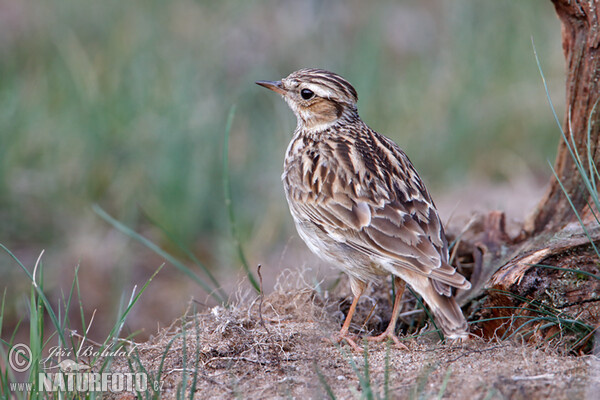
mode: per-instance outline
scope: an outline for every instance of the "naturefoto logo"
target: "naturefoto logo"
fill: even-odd
[[[27,382],[11,382],[11,390],[15,391],[64,392],[144,392],[148,390],[148,378],[146,373],[94,372],[86,363],[79,363],[68,357],[78,358],[82,356],[93,357],[97,356],[106,357],[128,356],[131,352],[121,350],[113,351],[108,347],[98,350],[90,346],[74,352],[57,347],[51,348],[49,356],[40,363],[40,370],[35,383],[31,380]],[[26,372],[32,365],[33,360],[31,350],[26,344],[16,344],[10,349],[8,363],[15,372]],[[157,381],[152,388],[155,392],[159,390]],[[51,360],[61,359],[57,364]]]

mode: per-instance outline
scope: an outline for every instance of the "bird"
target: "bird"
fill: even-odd
[[[277,81],[259,81],[255,83],[280,94],[297,117],[297,125],[285,154],[282,178],[286,198],[298,233],[310,250],[322,259],[338,267],[348,275],[353,300],[342,327],[334,339],[338,343],[345,340],[354,350],[360,350],[355,336],[348,331],[360,297],[368,285],[392,274],[396,290],[391,319],[385,332],[367,339],[380,342],[390,339],[400,348],[406,349],[395,333],[403,293],[406,283],[423,298],[446,338],[465,340],[468,336],[468,324],[454,297],[453,289],[468,290],[471,286],[467,279],[449,264],[448,245],[441,220],[430,194],[407,155],[396,143],[367,126],[358,115],[358,92],[345,78],[333,72],[314,68],[303,68]]]

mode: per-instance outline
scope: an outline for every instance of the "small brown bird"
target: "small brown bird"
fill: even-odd
[[[467,290],[471,284],[448,263],[448,247],[443,227],[431,197],[408,157],[393,141],[369,128],[359,117],[356,104],[358,99],[356,91],[349,82],[337,74],[319,69],[301,69],[278,81],[260,81],[256,83],[280,94],[296,114],[297,126],[286,153],[282,178],[287,199],[298,233],[315,254],[336,265],[348,274],[354,299],[337,340],[345,340],[355,349],[359,349],[348,330],[359,299],[369,282],[390,274],[394,275],[397,290],[390,323],[384,334],[369,339],[380,341],[391,338],[399,347],[403,347],[394,332],[401,305],[401,299],[406,282],[423,297],[445,335],[450,338],[467,338],[467,323],[453,296],[452,287]]]

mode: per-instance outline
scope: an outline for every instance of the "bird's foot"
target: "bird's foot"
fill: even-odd
[[[331,341],[329,342],[336,343],[341,343],[342,341],[346,341],[351,347],[354,351],[358,352],[362,352],[364,350],[355,342],[358,338],[358,336],[347,332],[340,332],[327,340]]]
[[[375,336],[371,336],[366,339],[373,342],[382,342],[388,339],[391,339],[394,343],[397,348],[401,350],[409,350],[407,346],[401,343],[399,339],[394,333],[387,330],[386,331],[379,335]]]

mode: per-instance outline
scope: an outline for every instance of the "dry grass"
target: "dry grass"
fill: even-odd
[[[362,354],[351,354],[348,348],[336,346],[326,340],[340,327],[338,311],[340,307],[339,297],[322,295],[309,288],[302,289],[278,286],[278,290],[261,300],[257,298],[243,301],[229,308],[218,307],[182,318],[147,342],[139,344],[131,365],[124,359],[115,359],[112,369],[116,371],[129,371],[132,365],[139,370],[141,365],[147,371],[160,376],[161,398],[176,398],[184,385],[186,394],[193,389],[200,398],[328,398],[326,387],[318,375],[319,371],[337,398],[360,398],[366,395],[350,360],[364,373],[365,360]],[[487,398],[568,399],[590,397],[592,388],[600,383],[594,371],[598,368],[598,359],[594,357],[574,357],[561,355],[549,349],[541,349],[513,342],[489,342],[474,338],[465,345],[443,344],[437,341],[435,335],[426,335],[406,340],[409,351],[389,349],[389,396],[394,398]],[[370,386],[376,396],[384,397],[387,344],[371,344],[368,349]],[[372,308],[368,300],[362,304],[363,314]]]

